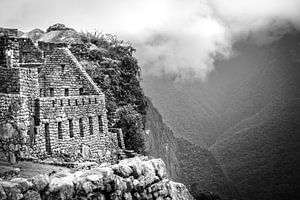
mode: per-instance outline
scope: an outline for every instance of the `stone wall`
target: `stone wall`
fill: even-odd
[[[74,54],[76,58],[82,60],[82,59],[84,60],[88,60],[88,48],[86,44],[70,44],[68,47],[72,53],[73,54]]]
[[[79,63],[75,63],[69,56],[70,51],[66,49],[56,49],[50,56],[46,58],[45,67],[41,70],[40,74],[39,81],[41,92],[42,97],[50,96],[50,88],[54,89],[53,96],[65,96],[65,89],[68,89],[69,96],[90,95],[95,95],[99,94],[98,88],[90,83],[94,81],[87,79],[90,78],[82,67]]]
[[[32,113],[31,111],[32,103],[28,97],[22,95],[16,94],[8,94],[0,93],[0,120],[3,121],[9,120],[15,122],[20,127],[26,128],[27,130],[30,125],[30,120]]]
[[[13,67],[19,66],[19,63],[42,63],[44,59],[42,51],[36,47],[30,38],[23,38],[7,36],[3,36],[1,37],[0,38],[0,66]]]
[[[125,150],[125,146],[123,134],[122,129],[118,128],[109,128],[109,132],[114,133],[115,140],[119,143],[117,143],[118,147],[124,150]]]
[[[26,141],[31,125],[31,118],[33,114],[31,109],[32,105],[31,104],[31,100],[26,96],[21,95],[17,94],[6,94],[0,93],[0,147],[1,145],[0,152],[0,160],[7,160],[11,162],[16,162],[16,158],[25,152],[26,148],[22,148],[27,145]]]
[[[149,160],[146,158],[135,158],[123,160],[118,164],[111,166],[103,167],[95,166],[90,169],[76,171],[72,173],[66,172],[60,172],[49,175],[39,175],[30,179],[20,178],[14,178],[8,181],[0,180],[0,199],[7,200],[13,199],[34,200],[79,199],[120,200],[194,200],[194,199],[184,185],[169,180],[166,176],[166,167],[164,163],[161,159],[155,159]]]
[[[0,87],[0,91],[3,93],[0,93],[0,114],[2,121],[9,120],[13,121],[18,127],[21,127],[27,132],[32,129],[33,124],[32,120],[35,114],[34,105],[34,101],[38,94],[38,72],[36,68],[6,68],[2,67],[0,70],[0,78],[3,82]]]
[[[16,67],[12,68],[0,67],[0,92],[3,93],[12,94],[16,94],[32,96],[38,96],[38,69],[36,68],[24,68]]]
[[[15,67],[19,66],[19,41],[18,43],[19,38],[18,37],[14,37],[0,36],[0,66],[9,67]]]
[[[38,73],[38,69],[36,68],[21,68],[20,66],[19,70],[19,74],[20,90],[20,94],[23,95],[30,97],[31,97],[33,101],[35,98],[39,96],[39,90]]]
[[[48,42],[38,41],[38,48],[43,51],[45,56],[48,55],[52,54],[55,49],[58,48],[66,48],[67,46],[67,44],[65,43],[52,43]]]
[[[79,149],[82,144],[88,145],[93,153],[98,153],[99,150],[106,150],[106,141],[110,140],[108,132],[106,113],[103,95],[92,95],[90,96],[46,97],[39,99],[39,113],[40,125],[37,130],[38,131],[37,140],[37,147],[43,151],[46,151],[45,126],[49,126],[49,130],[51,147],[52,152],[59,150],[67,150],[71,148]],[[59,137],[58,128],[58,123],[61,123],[61,134]],[[79,120],[82,119],[82,128],[80,127]],[[82,132],[79,130],[82,129]]]
[[[61,43],[57,43],[45,42],[39,41],[38,43],[38,47],[43,51],[44,51],[46,55],[48,55],[52,54],[55,49],[58,48],[67,48],[79,59],[87,59],[88,57],[88,46],[87,48],[86,44],[78,44],[74,43],[74,44]]]
[[[98,156],[113,157],[117,154],[119,134],[115,132],[109,133],[107,125],[107,120],[104,95],[72,53],[72,50],[80,59],[87,55],[87,48],[82,44],[49,43],[39,42],[39,48],[35,46],[31,39],[14,37],[10,35],[0,36],[0,65],[2,62],[3,67],[0,66],[0,78],[3,82],[0,85],[0,92],[8,94],[14,94],[19,95],[21,104],[16,110],[14,119],[18,125],[24,126],[30,139],[30,143],[36,153],[54,153],[59,151],[72,152],[76,151],[84,145],[89,147],[92,154]],[[11,106],[13,100],[12,96],[0,95],[1,105],[0,109],[2,117],[6,116]]]
[[[15,38],[18,34],[18,29],[1,28],[0,26],[0,36],[4,35],[7,36],[15,36]]]
[[[20,49],[19,62],[22,63],[41,63],[44,61],[43,52],[37,47],[34,44],[30,38],[18,38],[19,45]]]
[[[17,68],[12,68],[0,67],[0,92],[3,93],[15,94],[19,94],[20,90],[20,79],[19,81],[20,74],[20,70]]]

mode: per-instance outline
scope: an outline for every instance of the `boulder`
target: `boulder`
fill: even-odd
[[[2,187],[6,195],[7,199],[12,200],[19,200],[23,198],[23,196],[21,190],[18,188],[18,184],[16,183],[11,182],[7,181],[1,181],[0,184]]]
[[[114,176],[113,180],[114,182],[114,190],[126,191],[128,190],[127,188],[127,184],[126,179],[125,179],[122,177],[118,176]]]
[[[93,190],[93,184],[90,182],[82,180],[83,181],[80,181],[76,182],[75,187],[78,194],[85,196],[92,192]]]
[[[142,174],[144,175],[138,178],[140,182],[140,185],[143,187],[145,187],[151,184],[156,180],[157,180],[154,167],[153,166],[151,162],[152,161],[144,161],[142,164]]]
[[[16,157],[14,152],[9,152],[9,162],[14,164],[15,162],[16,164]]]
[[[162,159],[153,159],[149,161],[152,163],[152,164],[158,177],[161,179],[165,178],[167,175],[166,166]]]
[[[53,200],[54,199],[61,199],[63,200],[68,199],[72,199],[75,192],[74,183],[73,185],[74,175],[70,174],[65,174],[65,176],[56,177],[52,177],[50,178],[50,182],[45,193],[44,194],[43,199]]]
[[[131,168],[133,172],[132,175],[136,178],[138,178],[142,173],[142,162],[140,158],[136,157],[135,157],[133,158],[132,158],[121,160],[119,164],[122,165],[127,166]]]
[[[76,170],[85,169],[89,169],[94,168],[98,166],[99,166],[97,162],[93,162],[85,161],[87,162],[78,163],[76,167]]]
[[[0,124],[0,132],[3,134],[0,134],[0,139],[5,139],[5,140],[13,138],[18,136],[19,133],[18,132],[11,123],[3,123],[5,124]]]
[[[128,192],[124,194],[124,200],[132,200],[132,196],[130,192]]]
[[[170,181],[166,177],[166,171],[162,168],[166,167],[161,159],[147,160],[142,160],[139,158],[133,158],[120,161],[117,165],[103,167],[97,166],[91,169],[82,169],[78,171],[72,172],[63,171],[49,175],[40,175],[28,180],[23,178],[14,178],[9,181],[0,180],[0,199],[6,200],[10,199],[15,200],[50,200],[59,199],[63,200],[74,199],[93,199],[104,200],[107,198],[117,200],[126,199],[124,200],[141,199],[162,199],[185,200],[194,200],[184,185]]]
[[[118,164],[113,166],[114,173],[122,177],[126,178],[130,176],[131,174],[132,176],[133,170],[133,169],[129,166],[123,163],[122,164]]]
[[[8,161],[8,159],[5,153],[1,151],[0,154],[0,161]]]
[[[102,191],[105,190],[105,185],[104,180],[109,179],[113,174],[112,169],[110,168],[94,168],[94,169],[82,172],[79,172],[75,173],[75,177],[74,182],[77,193],[81,194],[82,195],[86,195],[94,190]]]
[[[71,30],[75,30],[67,27],[63,24],[58,23],[56,24],[55,24],[49,27],[48,28],[46,31],[46,32],[55,31]]]
[[[47,175],[38,175],[34,177],[33,177],[31,181],[32,181],[33,185],[33,188],[38,191],[39,191],[39,192],[44,190],[48,185],[50,180],[49,181],[49,176]]]
[[[80,152],[84,160],[86,160],[92,157],[92,153],[89,146],[82,144],[81,147],[81,152]]]
[[[1,200],[5,200],[7,197],[7,196],[1,184],[0,186],[0,198]]]
[[[41,198],[40,194],[36,191],[32,190],[28,190],[24,195],[24,200],[41,200]]]
[[[14,178],[9,181],[16,183],[18,188],[20,189],[22,193],[26,192],[28,190],[33,186],[32,182],[24,178]]]
[[[171,181],[169,181],[168,184],[169,192],[169,196],[170,196],[172,200],[195,200],[191,194],[190,194],[185,185]]]

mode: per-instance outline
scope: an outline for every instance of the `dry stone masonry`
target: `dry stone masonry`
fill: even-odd
[[[0,118],[1,126],[5,126],[9,123],[16,125],[18,131],[21,135],[25,135],[26,144],[31,150],[30,154],[36,156],[49,155],[61,152],[72,154],[84,149],[84,154],[92,157],[101,158],[107,161],[115,160],[117,152],[120,148],[124,148],[123,140],[121,131],[109,131],[105,105],[105,98],[103,93],[88,75],[83,67],[78,61],[76,57],[80,58],[86,56],[83,44],[48,43],[42,42],[35,44],[28,38],[17,37],[17,29],[2,29],[0,31]],[[8,156],[12,152],[7,152],[2,149],[2,154]],[[0,133],[0,137],[4,138],[3,133]],[[17,155],[28,155],[23,153]]]
[[[80,169],[73,172],[61,172],[50,174],[38,175],[30,179],[20,178],[14,178],[8,181],[0,181],[0,199],[7,200],[13,199],[14,200],[54,200],[58,199],[65,200],[71,199],[102,200],[194,200],[194,199],[183,184],[177,183],[170,180],[166,177],[166,167],[164,163],[161,159],[155,159],[149,160],[145,157],[140,158],[137,157],[123,160],[116,165],[102,167],[98,166],[89,166],[90,169]]]

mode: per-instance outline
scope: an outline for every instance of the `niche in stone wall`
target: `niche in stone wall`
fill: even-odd
[[[50,88],[50,97],[53,97],[54,95],[54,88]]]
[[[45,126],[45,140],[46,152],[49,154],[51,154],[51,145],[50,136],[49,123],[46,123]]]
[[[69,96],[69,89],[67,88],[65,88],[65,92],[64,90],[65,96]]]
[[[62,122],[58,122],[58,139],[63,139],[62,128]]]
[[[99,132],[103,132],[103,120],[101,115],[99,115],[98,118],[99,128]]]
[[[70,138],[73,138],[74,137],[73,126],[73,120],[71,119],[67,120],[69,121],[69,132]]]
[[[89,129],[90,135],[93,135],[93,118],[91,117],[87,118],[89,119]]]
[[[80,136],[83,137],[84,137],[84,133],[83,120],[81,117],[79,120],[79,124]]]

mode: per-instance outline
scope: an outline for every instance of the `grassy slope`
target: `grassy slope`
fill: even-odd
[[[211,147],[214,154],[245,199],[291,199],[298,195],[299,185],[300,180],[299,175],[300,159],[299,161],[300,143],[300,138],[299,134],[300,126],[300,99],[299,93],[300,83],[299,79],[300,75],[299,62],[293,58],[295,52],[300,53],[300,48],[296,44],[300,42],[299,37],[284,38],[272,46],[272,50],[264,49],[264,51],[269,51],[263,68],[255,75],[244,82],[236,93],[229,108],[225,112],[227,116],[232,116],[232,120],[238,122],[218,138],[217,142]]]
[[[218,195],[223,198],[236,199],[241,199],[239,194],[227,177],[225,176],[221,167],[211,152],[204,148],[194,144],[182,138],[177,138],[177,155],[181,168],[181,172],[182,182],[190,188],[191,193],[195,195],[202,191],[210,191]]]
[[[70,171],[70,169],[68,168],[55,166],[53,165],[49,165],[36,163],[23,161],[24,162],[20,162],[13,164],[12,164],[5,162],[0,162],[0,173],[4,173],[3,172],[13,168],[19,168],[20,170],[20,172],[18,176],[26,178],[30,178],[37,175],[42,174],[48,174],[54,171],[58,172],[63,171]]]
[[[216,69],[206,83],[198,83],[183,86],[181,90],[176,90],[174,85],[169,87],[172,83],[158,85],[156,80],[150,77],[144,82],[146,94],[153,98],[154,102],[161,111],[165,119],[173,127],[180,127],[180,122],[186,122],[185,130],[175,129],[175,134],[189,139],[193,142],[200,144],[207,141],[217,141],[211,148],[224,169],[240,190],[244,197],[248,199],[287,199],[288,194],[295,194],[299,184],[299,160],[297,159],[299,150],[299,111],[300,75],[299,71],[300,35],[288,35],[270,46],[257,47],[246,42],[239,43],[236,47],[237,56],[229,60],[216,63]],[[201,121],[205,115],[203,111],[211,108],[223,121],[220,126],[212,126],[210,122]],[[182,105],[186,111],[182,112],[176,107]],[[208,131],[210,133],[208,139],[205,139]],[[209,120],[217,120],[211,116]],[[198,125],[192,122],[198,120]],[[192,102],[199,102],[199,106]],[[166,94],[160,91],[169,91]],[[193,101],[188,100],[193,97]]]

